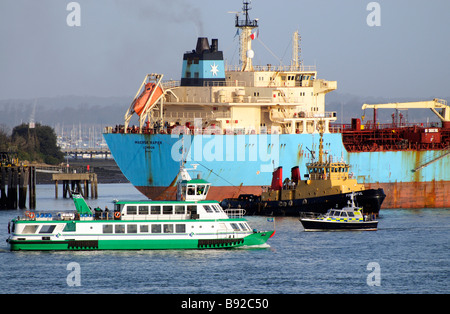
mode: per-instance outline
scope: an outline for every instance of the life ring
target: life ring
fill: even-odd
[[[119,219],[121,217],[121,213],[119,212],[115,212],[114,215],[115,218]]]
[[[27,211],[25,214],[25,216],[31,219],[34,219],[35,217],[35,213],[33,212]]]

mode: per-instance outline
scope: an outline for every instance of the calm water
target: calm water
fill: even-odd
[[[8,221],[16,215],[24,213],[20,210],[0,211],[0,292],[5,293],[179,293],[194,294],[223,293],[279,294],[308,293],[450,293],[450,265],[449,261],[450,237],[450,209],[394,210],[381,210],[379,230],[375,232],[336,232],[306,233],[296,218],[276,218],[276,235],[270,239],[268,248],[194,251],[124,251],[66,252],[10,252],[6,242]],[[91,207],[111,205],[111,199],[140,199],[144,198],[129,184],[99,184],[99,200],[87,200]],[[39,185],[37,191],[37,210],[59,210],[73,209],[72,200],[54,199],[54,187],[50,185]],[[70,273],[66,266],[73,261],[80,265],[81,286],[68,286],[66,279]],[[248,217],[251,226],[260,229],[269,229],[274,225],[263,217]],[[374,262],[379,264],[379,273],[374,274],[375,268],[367,268],[368,264]],[[378,280],[379,286],[368,285],[368,277],[370,282]]]

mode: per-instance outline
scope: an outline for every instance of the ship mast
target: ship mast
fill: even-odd
[[[244,19],[239,19],[239,15],[237,13],[236,18],[235,27],[240,29],[240,62],[242,65],[241,71],[253,71],[252,60],[254,53],[251,47],[252,41],[252,37],[251,39],[253,29],[258,27],[258,19],[251,20],[249,16],[249,10],[251,9],[249,1],[243,1],[243,11]]]
[[[294,69],[298,69],[302,64],[301,57],[301,48],[300,44],[301,40],[301,35],[300,37],[299,32],[298,30],[294,32],[292,40],[292,56],[291,65]]]

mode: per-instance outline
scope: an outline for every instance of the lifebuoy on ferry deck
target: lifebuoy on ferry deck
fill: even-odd
[[[119,212],[115,212],[114,215],[115,218],[120,218],[121,217],[121,213]]]

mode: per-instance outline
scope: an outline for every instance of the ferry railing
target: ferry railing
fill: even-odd
[[[224,210],[228,217],[232,219],[237,218],[243,218],[246,212],[245,209],[239,208],[229,208]]]
[[[324,215],[322,213],[312,212],[300,212],[300,215],[299,213],[300,218],[313,219],[319,218],[320,217]]]

